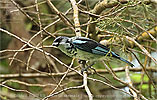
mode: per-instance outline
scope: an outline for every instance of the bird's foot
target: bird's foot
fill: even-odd
[[[92,68],[90,67],[94,65],[94,63],[84,68],[82,68],[81,73],[82,74],[84,73],[82,72],[89,70],[87,69]]]

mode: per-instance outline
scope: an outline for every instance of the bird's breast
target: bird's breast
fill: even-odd
[[[59,48],[62,52],[71,57],[76,58],[83,60],[94,61],[102,60],[106,58],[106,57],[101,55],[93,54],[89,52],[81,50],[77,48],[73,48],[72,46],[68,45],[60,45]]]

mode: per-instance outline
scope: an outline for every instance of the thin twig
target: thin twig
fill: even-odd
[[[49,95],[53,94],[61,84],[62,82],[65,78],[69,72],[71,67],[72,67],[73,64],[75,59],[72,59],[71,63],[67,70],[59,82],[55,88],[55,90],[54,88],[52,92],[51,90],[51,93]]]
[[[36,98],[39,98],[40,100],[39,96],[36,95],[26,90],[23,90],[15,89],[11,87],[7,86],[3,84],[0,84],[0,86],[4,87],[10,90],[17,92],[22,92],[27,93],[31,95]]]
[[[155,89],[156,89],[156,87],[152,79],[149,74],[146,70],[146,69],[143,65],[135,54],[131,51],[131,52],[134,56],[138,62],[139,63],[146,74],[151,81],[152,84]]]
[[[75,31],[74,26],[66,16],[60,12],[59,11],[53,4],[50,0],[46,0],[48,4],[53,11],[55,11],[56,14],[60,17],[62,21],[66,24],[74,31]]]
[[[80,86],[78,86],[66,88],[54,93],[43,98],[42,100],[45,100],[49,98],[59,94],[65,91],[71,90],[74,89],[81,89],[85,86],[82,85]]]
[[[125,38],[135,43],[145,54],[153,60],[155,64],[157,64],[157,60],[151,56],[149,52],[141,45],[132,38],[128,36],[124,36],[127,37]]]
[[[139,95],[142,99],[147,100],[149,100],[143,96],[139,91],[132,86],[131,86],[127,83],[122,80],[121,80],[117,77],[118,76],[114,74],[116,73],[113,73],[111,69],[105,64],[105,62],[102,63],[105,65],[105,66],[107,70],[110,70],[108,71],[112,74],[113,78],[121,83],[126,85]]]

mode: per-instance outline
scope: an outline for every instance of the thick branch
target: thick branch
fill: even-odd
[[[75,26],[75,30],[76,36],[81,36],[81,31],[79,19],[79,14],[77,5],[75,0],[70,0],[70,1],[72,5],[74,13],[73,11],[73,17]]]
[[[114,7],[120,3],[125,4],[126,2],[127,4],[129,0],[108,0],[110,1],[106,0],[103,0],[103,1],[97,4],[92,11],[93,14],[100,15],[102,12],[103,11],[107,8],[111,8]],[[89,26],[88,24],[87,31],[89,34],[92,34],[91,38],[97,39],[96,32],[96,23],[90,23],[96,19],[92,18],[94,17],[90,17],[89,24],[90,22]],[[143,2],[146,4],[148,4],[152,2],[157,3],[155,1],[151,0],[144,0]]]
[[[125,73],[126,71],[126,77],[129,85],[132,86],[133,86],[133,84],[130,77],[129,72],[129,66],[126,66]],[[130,90],[134,97],[134,100],[138,100],[137,93],[135,92],[131,89]]]
[[[89,98],[89,100],[93,100],[93,96],[92,93],[91,93],[87,83],[88,83],[87,78],[87,74],[84,70],[83,77],[83,85],[87,94]]]
[[[117,5],[119,1],[120,0],[114,0],[106,1],[108,0],[103,0],[103,1],[96,5],[92,11],[92,13],[99,15],[101,14],[101,12],[107,8],[111,8]],[[96,39],[96,23],[92,23],[88,25],[90,26],[87,27],[87,32],[90,34],[92,34],[92,38]],[[89,23],[93,21],[94,21],[94,19],[92,16],[89,21]],[[121,0],[124,1],[126,2],[126,0]]]

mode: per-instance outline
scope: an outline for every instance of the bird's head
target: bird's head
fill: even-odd
[[[61,44],[65,44],[68,40],[68,37],[60,36],[56,38],[52,44],[53,46],[57,47]]]

